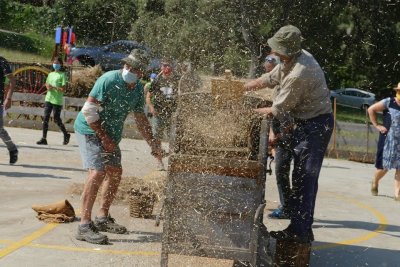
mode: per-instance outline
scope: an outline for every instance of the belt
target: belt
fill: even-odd
[[[303,119],[295,118],[294,119],[295,124],[305,124],[313,121],[319,119],[326,117],[332,116],[332,113],[324,113],[326,114],[322,114],[312,118],[307,119]]]

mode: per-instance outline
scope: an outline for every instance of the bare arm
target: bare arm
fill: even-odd
[[[382,125],[381,125],[377,122],[377,118],[376,114],[377,112],[381,112],[386,109],[382,101],[381,101],[374,104],[368,108],[368,112],[371,123],[375,126],[378,131],[383,134],[387,132],[387,128]]]
[[[89,123],[89,126],[93,129],[96,134],[96,135],[100,140],[104,149],[108,152],[112,152],[116,149],[116,145],[115,144],[111,138],[102,127],[101,124],[101,120],[98,120],[93,122]],[[85,102],[89,102],[94,103],[98,105],[100,103],[96,98],[89,96]]]
[[[151,92],[147,92],[146,97],[146,103],[149,108],[149,112],[153,115],[156,115],[156,112],[152,103],[151,102],[151,98],[152,94]]]
[[[59,87],[55,87],[51,85],[48,83],[45,84],[47,90],[51,90],[54,89],[60,91],[60,92],[64,92],[65,90],[65,86]]]
[[[64,93],[65,91],[65,86],[61,86],[63,87],[58,87],[57,90]]]
[[[9,80],[10,81],[9,86],[9,91],[8,89],[7,94],[5,99],[4,106],[6,110],[10,108],[11,106],[12,101],[12,97],[16,84],[15,78],[13,74],[10,74],[6,76]]]
[[[260,76],[259,78],[246,82],[244,86],[246,91],[253,91],[261,89],[267,87],[267,85],[265,85],[263,80]]]
[[[149,122],[144,113],[136,112],[135,111],[134,115],[136,122],[137,127],[139,131],[143,137],[149,145],[152,151],[152,155],[156,158],[160,160],[162,159],[162,155],[161,142],[153,137],[152,130]]]
[[[261,89],[266,87],[273,88],[279,83],[280,68],[276,67],[271,71],[269,72],[264,74],[260,77],[256,79],[246,82],[244,86],[246,91],[252,91]]]

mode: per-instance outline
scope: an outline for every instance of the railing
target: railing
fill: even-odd
[[[41,95],[35,94],[14,92],[12,99],[13,103],[11,108],[7,110],[7,114],[4,118],[5,126],[18,127],[36,129],[42,129],[42,121],[44,113],[43,105],[45,101],[45,95]],[[67,130],[73,132],[73,124],[78,113],[84,104],[86,99],[80,98],[64,97],[64,102],[61,114],[61,118]],[[133,138],[141,138],[136,128],[135,121],[131,113],[125,121],[124,132],[124,137]],[[59,130],[54,123],[50,123],[49,128],[52,130]]]

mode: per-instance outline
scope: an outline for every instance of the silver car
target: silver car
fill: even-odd
[[[338,106],[339,105],[355,108],[362,109],[364,110],[376,102],[375,95],[373,93],[358,89],[354,88],[346,88],[342,89],[331,91],[331,98],[336,98],[336,102]]]

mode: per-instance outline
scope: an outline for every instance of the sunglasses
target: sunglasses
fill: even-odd
[[[276,61],[276,59],[271,57],[266,57],[265,61],[269,62],[270,63],[275,63]]]

